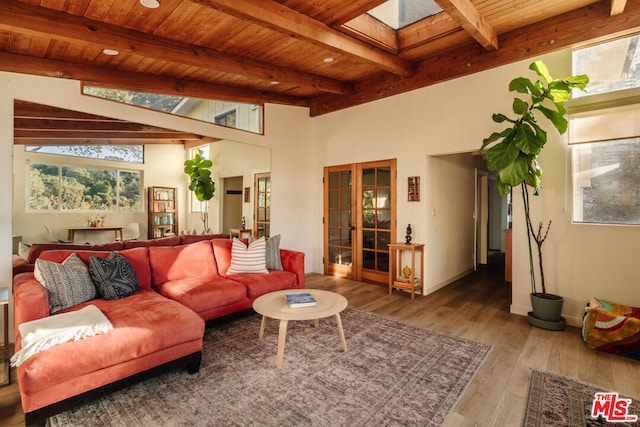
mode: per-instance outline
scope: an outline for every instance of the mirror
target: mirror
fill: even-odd
[[[147,198],[146,189],[151,186],[169,186],[178,188],[178,229],[202,232],[202,223],[199,212],[190,212],[190,193],[183,169],[183,161],[186,157],[183,141],[192,146],[203,141],[202,136],[105,117],[16,100],[15,105],[14,146],[13,229],[14,241],[30,243],[52,240],[68,240],[67,228],[87,225],[87,216],[94,212],[83,209],[37,210],[28,207],[31,165],[41,164],[102,169],[116,173],[140,171],[142,186],[138,208],[131,209],[117,209],[105,211],[104,226],[124,226],[129,223],[139,223],[141,240],[148,237]],[[204,138],[210,148],[216,192],[209,206],[210,225],[214,233],[228,234],[228,228],[239,228],[244,216],[248,229],[253,225],[253,180],[255,174],[270,172],[271,149],[234,141]],[[76,157],[25,150],[25,145],[61,145],[81,142],[85,144],[123,144],[118,139],[128,140],[130,144],[145,144],[144,164]],[[99,243],[114,240],[114,233],[105,231],[104,233],[76,233],[75,243]],[[240,206],[225,216],[225,208],[233,204]],[[244,188],[249,188],[250,196],[248,202],[244,201]],[[53,237],[46,233],[44,224],[51,228]],[[153,135],[153,144],[144,138]]]

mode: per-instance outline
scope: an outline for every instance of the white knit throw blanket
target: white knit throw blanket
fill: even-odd
[[[55,345],[70,341],[74,341],[111,331],[113,326],[103,313],[94,305],[89,305],[79,310],[65,313],[55,314],[51,316],[23,323],[18,327],[22,338],[22,348],[11,357],[11,366],[15,367],[20,365],[31,356],[39,352],[50,348]]]

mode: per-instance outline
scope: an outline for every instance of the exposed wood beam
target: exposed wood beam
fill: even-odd
[[[611,4],[610,13],[611,16],[617,15],[623,13],[624,10],[627,2],[627,0],[611,0]]]
[[[160,144],[185,144],[191,140],[173,140],[161,138],[156,139],[136,138],[124,138],[120,139],[114,138],[92,138],[80,139],[71,139],[63,138],[59,139],[53,138],[48,138],[44,139],[38,138],[25,139],[19,138],[14,138],[14,145],[21,145],[52,146],[59,145],[137,145]],[[201,140],[198,144],[199,146],[208,142]]]
[[[342,14],[342,11],[334,11],[333,16],[334,14],[335,18],[332,22],[324,22],[329,25],[334,26],[338,26],[350,21],[355,18],[364,14],[370,10],[386,2],[388,0],[375,0],[355,1],[355,0],[351,2],[354,7],[346,14]]]
[[[73,120],[77,121],[81,120],[107,122],[127,123],[126,121],[102,116],[54,107],[42,104],[19,100],[14,100],[14,120],[20,118],[31,119],[35,118],[44,119],[50,119]]]
[[[389,53],[375,48],[359,40],[349,37],[326,25],[305,15],[271,0],[265,0],[258,2],[250,0],[195,0],[200,4],[212,7],[242,19],[246,19],[271,29],[318,44],[365,61],[394,74],[406,77],[413,75],[414,69],[411,63]]]
[[[396,32],[392,29],[369,15],[363,14],[343,24],[340,28],[343,32],[366,42],[373,44],[382,49],[395,54],[398,52],[398,42]]]
[[[415,76],[403,79],[380,76],[358,83],[356,95],[344,97],[320,96],[312,100],[310,115],[316,116],[417,89],[521,60],[530,58],[593,40],[633,33],[640,30],[640,0],[628,0],[629,6],[624,14],[609,16],[610,11],[608,2],[599,2],[501,35],[501,48],[497,51],[487,52],[475,44],[457,50],[455,55],[442,54],[424,61],[420,64]],[[584,29],[589,29],[587,36]]]
[[[484,18],[470,0],[434,0],[441,8],[451,16],[479,43],[488,51],[498,50],[498,37],[494,28],[485,22]]]
[[[400,52],[416,47],[452,33],[461,30],[461,25],[448,14],[445,12],[441,12],[421,20],[411,25],[397,31],[398,43],[398,48]]]
[[[203,139],[193,134],[177,131],[160,131],[156,132],[150,131],[145,132],[135,131],[96,131],[68,129],[49,130],[29,129],[14,129],[14,139],[29,139],[33,138],[75,140],[96,138],[99,139],[119,139],[123,138],[140,139],[168,139],[172,140]]]
[[[290,105],[306,106],[307,102],[303,99],[291,96],[200,82],[114,70],[88,65],[74,64],[58,61],[0,52],[0,70],[5,71],[79,80],[92,84],[107,87],[133,90],[226,101],[260,104],[267,102]]]
[[[187,64],[205,69],[253,77],[268,81],[276,81],[313,88],[330,93],[349,94],[353,92],[352,84],[321,76],[289,69],[247,58],[229,54],[139,32],[73,15],[60,12],[43,7],[33,6],[15,1],[2,1],[0,5],[0,30],[23,32],[34,36],[53,37],[72,43],[88,44],[101,49],[106,47],[118,50],[123,54],[129,53],[171,62]]]
[[[28,129],[34,131],[50,132],[61,131],[96,132],[100,131],[105,132],[148,132],[159,133],[163,132],[170,133],[177,133],[175,131],[138,123],[124,121],[80,120],[60,119],[56,120],[36,117],[24,118],[14,116],[14,130],[23,130]]]

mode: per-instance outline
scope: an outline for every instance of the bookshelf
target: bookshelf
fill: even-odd
[[[177,235],[178,225],[177,196],[177,188],[169,187],[159,187],[155,186],[148,188],[148,238],[152,239]]]

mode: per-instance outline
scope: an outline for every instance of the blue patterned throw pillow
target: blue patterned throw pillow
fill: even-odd
[[[112,251],[106,258],[91,256],[89,268],[90,275],[103,298],[109,300],[121,299],[126,297],[141,289],[133,267],[125,257]]]

